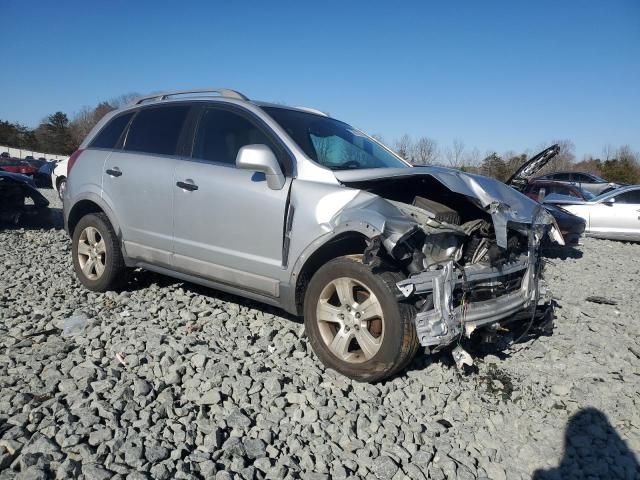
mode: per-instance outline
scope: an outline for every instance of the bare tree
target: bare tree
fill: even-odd
[[[404,134],[400,139],[395,141],[394,145],[394,149],[396,153],[406,160],[411,162],[411,156],[413,148],[413,143],[410,136],[408,134]]]
[[[571,140],[567,139],[561,139],[553,142],[553,143],[557,143],[560,147],[560,153],[549,163],[553,163],[553,169],[561,171],[566,170],[572,170],[575,162],[575,145]]]
[[[602,154],[602,160],[605,161],[610,160],[614,158],[616,154],[615,149],[612,145],[608,143],[603,147]]]
[[[472,151],[467,154],[464,161],[465,167],[479,167],[481,160],[481,154],[478,148],[474,147]]]
[[[640,160],[640,156],[638,153],[633,151],[629,145],[621,145],[617,150],[615,154],[617,160],[625,162],[636,163]]]
[[[429,165],[433,163],[437,160],[439,154],[438,152],[437,141],[427,137],[422,137],[418,139],[413,147],[412,160],[414,164],[421,165]]]
[[[447,160],[448,164],[451,168],[461,168],[464,164],[464,154],[465,146],[463,142],[458,139],[454,139],[451,148],[447,149],[445,156]]]
[[[129,103],[135,99],[141,96],[141,94],[134,92],[130,92],[110,99],[107,103],[111,105],[115,109],[119,108]]]

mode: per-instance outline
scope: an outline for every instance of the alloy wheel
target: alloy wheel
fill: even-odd
[[[333,280],[325,286],[320,295],[316,311],[316,318],[322,339],[333,354],[341,360],[351,363],[362,363],[374,357],[381,347],[384,336],[384,319],[381,304],[372,291],[364,284],[350,277],[341,277]]]

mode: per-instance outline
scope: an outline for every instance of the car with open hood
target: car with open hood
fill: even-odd
[[[495,331],[504,322],[527,320],[549,309],[550,300],[541,277],[540,243],[547,234],[563,242],[554,220],[541,205],[495,179],[439,167],[413,167],[381,143],[352,126],[316,110],[253,101],[238,92],[223,88],[151,94],[105,116],[69,159],[64,204],[65,227],[71,237],[74,269],[80,282],[91,290],[106,291],[122,281],[125,267],[144,268],[254,299],[303,316],[309,341],[320,360],[333,369],[359,381],[377,381],[403,369],[422,345],[429,353],[453,345],[457,363],[470,363],[458,340],[486,327]]]
[[[575,215],[558,205],[544,202],[544,198],[549,194],[561,194],[571,196],[578,199],[590,199],[594,196],[589,192],[582,190],[577,186],[556,182],[532,179],[536,173],[540,170],[560,152],[560,146],[556,144],[543,150],[527,161],[508,179],[506,183],[527,196],[538,202],[543,202],[543,206],[547,212],[553,216],[561,232],[565,245],[576,245],[587,227],[584,219]]]

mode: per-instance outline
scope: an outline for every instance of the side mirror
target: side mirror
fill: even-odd
[[[254,144],[244,146],[239,150],[236,159],[236,168],[243,169],[264,173],[269,187],[274,190],[278,190],[282,189],[285,183],[285,177],[274,153],[267,145],[261,144]]]
[[[612,198],[609,198],[603,202],[605,205],[612,206],[615,204],[615,197],[610,197]]]

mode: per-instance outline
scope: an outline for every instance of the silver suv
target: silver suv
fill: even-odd
[[[541,293],[539,243],[547,232],[562,240],[552,219],[539,205],[506,185],[488,178],[439,167],[413,167],[379,142],[355,128],[318,111],[252,101],[239,93],[225,88],[164,93],[142,98],[104,117],[69,160],[64,205],[65,226],[72,239],[73,265],[80,282],[94,292],[115,288],[125,276],[125,268],[143,268],[271,304],[304,318],[307,335],[314,351],[327,366],[359,381],[377,381],[404,369],[421,344],[429,353],[456,342],[455,356],[460,363],[470,358],[459,346],[459,340],[481,327],[495,328],[507,321],[528,319],[549,302]]]

